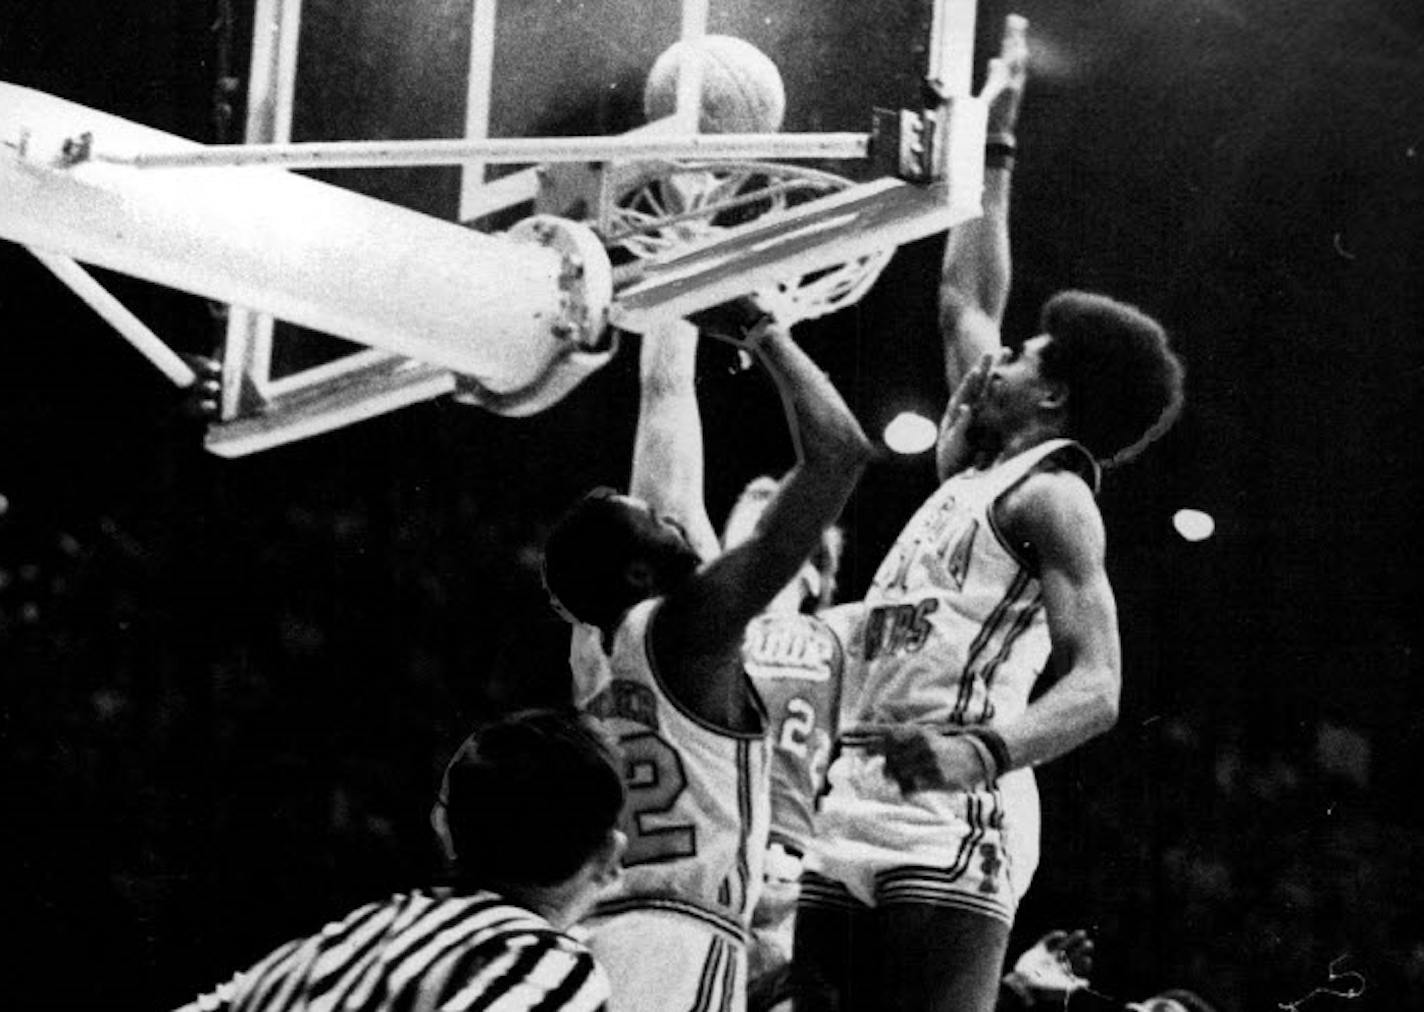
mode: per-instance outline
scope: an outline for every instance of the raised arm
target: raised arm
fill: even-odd
[[[680,319],[656,327],[642,337],[640,353],[640,403],[629,492],[649,503],[654,510],[679,522],[704,561],[718,554],[718,539],[705,509],[703,433],[696,396],[695,379],[698,338],[697,327]]]
[[[653,627],[652,650],[659,670],[682,702],[703,718],[731,728],[741,727],[746,715],[745,681],[738,658],[746,623],[761,612],[794,575],[819,542],[823,530],[837,518],[871,455],[871,446],[844,400],[813,361],[792,342],[787,326],[770,317],[753,327],[750,336],[755,352],[776,383],[784,403],[797,459],[747,540],[717,558],[666,599]]]
[[[968,371],[987,353],[994,353],[1000,346],[1000,327],[1009,292],[1011,267],[1008,226],[1013,151],[1018,111],[1027,77],[1027,21],[1012,14],[1006,20],[1000,55],[991,62],[981,98],[989,104],[988,129],[982,215],[952,229],[948,238],[942,268],[939,293],[940,325],[945,354],[946,376],[950,391],[956,390]]]

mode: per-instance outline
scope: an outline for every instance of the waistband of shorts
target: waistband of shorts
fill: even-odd
[[[707,906],[679,898],[666,897],[629,896],[600,901],[585,919],[585,924],[595,924],[601,920],[624,914],[639,912],[666,913],[694,920],[715,931],[733,944],[745,946],[748,940],[748,928],[739,921],[723,912],[712,909]]]
[[[883,740],[886,731],[892,727],[919,726],[946,736],[961,734],[973,728],[983,726],[978,724],[963,724],[943,721],[931,722],[920,722],[908,721],[903,723],[853,726],[842,730],[837,737],[836,742],[839,746],[849,748],[864,748],[878,744]]]

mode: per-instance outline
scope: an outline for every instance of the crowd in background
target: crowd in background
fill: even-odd
[[[19,992],[60,1009],[103,994],[115,1009],[175,1003],[271,945],[340,911],[427,876],[435,864],[426,817],[442,764],[472,721],[517,703],[555,700],[563,685],[518,681],[512,671],[560,670],[564,627],[546,609],[533,554],[542,518],[484,520],[488,499],[419,481],[386,483],[378,496],[342,492],[335,467],[285,504],[226,482],[221,511],[135,522],[133,514],[65,528],[60,516],[36,516],[17,501],[0,521],[5,549],[0,638],[12,802],[4,830],[14,847],[7,890],[20,910]],[[1377,782],[1368,739],[1319,722],[1264,729],[1216,714],[1209,694],[1158,712],[1128,678],[1120,729],[1045,772],[1045,830],[1057,841],[1015,929],[1015,952],[1052,927],[1084,924],[1098,941],[1094,990],[1109,995],[1145,994],[1167,982],[1192,986],[1232,1012],[1308,998],[1302,1008],[1412,1008],[1424,997],[1423,826]],[[86,973],[54,974],[82,951]],[[1350,1002],[1317,991],[1347,992],[1363,981],[1364,994]]]

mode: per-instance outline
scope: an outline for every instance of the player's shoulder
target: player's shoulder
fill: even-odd
[[[1025,497],[1031,499],[1043,498],[1071,502],[1077,501],[1084,497],[1090,502],[1095,502],[1095,493],[1089,479],[1078,467],[1056,455],[1050,455],[1030,469],[1015,490]]]
[[[1103,525],[1101,514],[1093,488],[1079,470],[1047,459],[1032,470],[1002,498],[998,508],[998,523],[1016,539],[1031,545],[1048,541],[1100,539]]]

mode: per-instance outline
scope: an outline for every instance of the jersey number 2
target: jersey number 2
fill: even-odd
[[[696,828],[689,824],[655,825],[651,817],[668,813],[686,786],[686,778],[679,755],[668,743],[654,733],[645,731],[624,735],[618,741],[623,756],[627,801],[623,815],[622,828],[629,840],[623,861],[624,867],[696,856]]]
[[[778,744],[779,748],[796,756],[804,763],[813,784],[820,785],[829,756],[830,743],[828,734],[816,735],[817,714],[813,704],[798,695],[789,699],[786,705],[786,716],[782,724]]]

